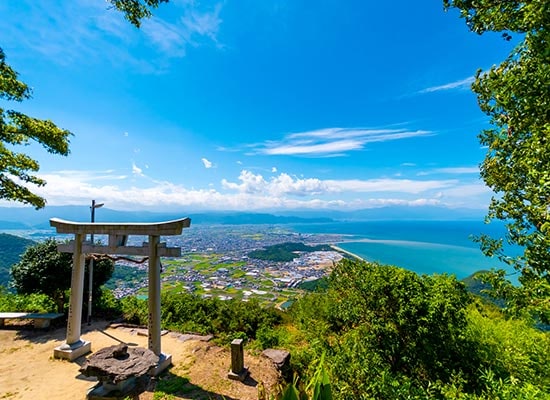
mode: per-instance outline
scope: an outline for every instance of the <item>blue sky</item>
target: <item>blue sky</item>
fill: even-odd
[[[469,32],[456,11],[444,12],[441,0],[412,1],[269,1],[244,0],[208,1],[174,0],[163,6],[138,31],[102,0],[5,0],[0,3],[0,45],[21,79],[33,87],[33,99],[20,103],[0,103],[0,107],[17,109],[39,118],[49,119],[74,133],[69,157],[52,156],[35,144],[22,149],[40,161],[40,174],[49,184],[35,190],[46,198],[49,205],[88,204],[93,198],[116,210],[252,210],[323,209],[351,210],[391,205],[420,206],[486,208],[491,194],[479,178],[478,166],[487,150],[480,148],[476,134],[488,124],[469,88],[477,68],[487,69],[503,60],[514,45],[496,34],[479,36]]]

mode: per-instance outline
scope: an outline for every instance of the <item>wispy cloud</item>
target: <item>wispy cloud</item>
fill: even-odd
[[[221,47],[217,37],[221,23],[220,13],[222,8],[222,3],[216,4],[212,10],[199,10],[194,2],[182,3],[182,8],[183,16],[174,22],[170,22],[154,17],[150,19],[143,21],[142,27],[143,31],[153,45],[160,49],[162,53],[172,58],[185,56],[186,52],[186,47],[189,45],[196,47],[205,42],[205,39]]]
[[[454,167],[436,168],[426,171],[422,171],[417,174],[419,176],[423,176],[437,174],[465,175],[470,174],[479,174],[479,167],[475,166],[470,166],[466,167]]]
[[[61,170],[54,173],[46,174],[41,174],[41,177],[47,181],[51,179],[73,181],[84,182],[107,181],[116,181],[125,180],[128,176],[124,174],[116,174],[114,170],[100,170],[96,171],[90,170]]]
[[[77,0],[59,3],[54,8],[41,2],[22,0],[26,7],[8,7],[8,12],[21,12],[20,19],[26,23],[17,25],[0,22],[0,31],[7,32],[5,46],[10,45],[23,51],[31,50],[35,53],[43,54],[50,61],[67,65],[75,63],[85,63],[105,61],[117,67],[130,68],[143,73],[156,73],[162,71],[168,60],[185,56],[187,45],[196,46],[212,43],[217,47],[221,47],[218,35],[222,21],[220,15],[224,2],[219,2],[211,8],[207,8],[197,2],[187,1],[170,2],[161,8],[170,10],[164,14],[167,18],[154,17],[144,20],[141,29],[137,30],[126,21],[121,13],[101,1]],[[140,50],[141,45],[149,46],[155,56],[144,59]]]
[[[391,141],[431,135],[434,133],[428,131],[420,130],[414,131],[403,129],[378,129],[356,128],[327,128],[318,130],[288,134],[281,141],[268,141],[261,144],[251,145],[256,153],[268,155],[294,155],[311,156],[326,155],[337,156],[346,153],[344,152],[362,150],[369,143]]]
[[[439,168],[434,171],[441,173],[456,174],[478,174],[479,172],[479,167],[475,166],[473,167],[457,167]]]
[[[416,194],[431,190],[435,190],[455,186],[458,182],[455,180],[421,180],[399,179],[372,179],[368,180],[345,180],[325,181],[332,189],[341,192],[349,191],[362,193],[375,192],[409,193]]]
[[[155,18],[144,21],[142,28],[152,45],[162,52],[176,58],[185,56],[186,52],[187,40],[184,33],[178,25],[169,23],[165,21]]]
[[[430,93],[434,92],[450,90],[455,89],[469,89],[472,83],[473,83],[475,79],[473,76],[464,79],[445,84],[437,86],[429,87],[420,91],[419,93]]]
[[[493,192],[487,186],[478,181],[477,183],[465,184],[460,185],[456,187],[446,189],[440,194],[442,194],[441,198],[458,198],[465,199],[471,197],[482,195],[487,195]]]
[[[185,15],[181,18],[181,22],[186,29],[189,41],[195,36],[199,36],[206,37],[219,44],[217,36],[222,21],[220,17],[220,13],[222,8],[222,3],[217,3],[211,11],[200,11],[195,8],[189,8]]]

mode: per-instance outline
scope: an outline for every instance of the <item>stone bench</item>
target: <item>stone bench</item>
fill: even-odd
[[[15,312],[0,312],[0,327],[4,327],[4,321],[7,319],[21,319],[19,320],[28,319],[32,319],[34,322],[34,328],[48,328],[52,320],[65,316],[61,313],[37,313]]]

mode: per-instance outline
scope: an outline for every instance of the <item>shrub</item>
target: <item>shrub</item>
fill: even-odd
[[[122,313],[124,320],[130,323],[141,325],[148,325],[148,305],[146,300],[139,299],[134,296],[128,296],[121,299],[121,305]]]
[[[55,312],[57,307],[56,304],[47,295],[35,293],[26,295],[9,293],[2,287],[0,287],[0,312],[39,312],[44,313]]]

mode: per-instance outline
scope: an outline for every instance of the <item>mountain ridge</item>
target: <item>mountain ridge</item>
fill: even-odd
[[[125,211],[103,208],[96,210],[95,217],[96,222],[150,222],[171,220],[186,217],[191,218],[193,224],[276,224],[299,223],[321,223],[339,221],[381,220],[481,220],[484,216],[485,210],[461,208],[452,209],[435,206],[392,206],[348,211],[332,210],[268,210],[259,212],[218,211],[164,212],[142,211]],[[86,206],[48,206],[40,210],[28,207],[0,207],[0,229],[49,229],[49,220],[53,217],[80,222],[90,222],[90,208]]]

